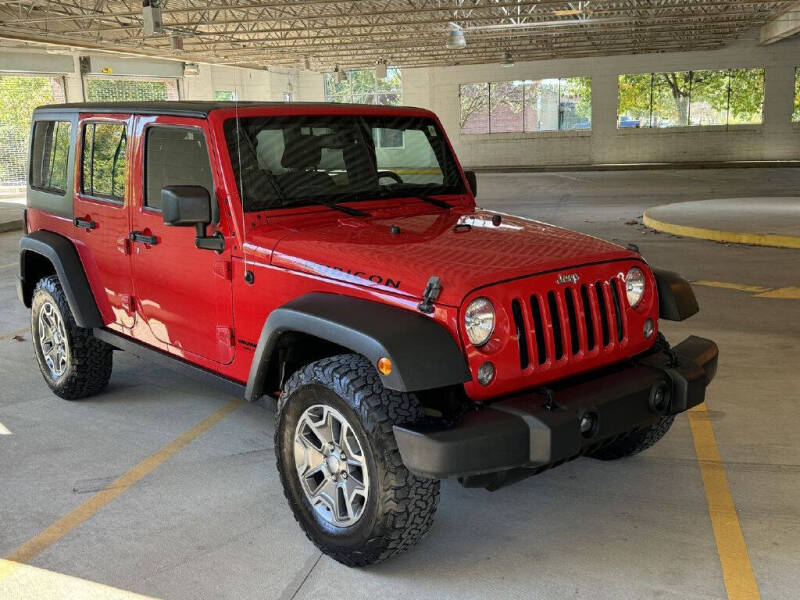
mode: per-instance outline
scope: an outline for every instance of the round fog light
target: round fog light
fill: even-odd
[[[652,320],[648,318],[645,322],[643,328],[643,333],[645,338],[648,339],[651,337],[654,331],[654,324]]]
[[[477,374],[477,380],[481,385],[486,386],[490,384],[493,380],[495,376],[495,368],[492,362],[484,362],[479,368]]]
[[[596,427],[597,419],[595,414],[591,413],[585,413],[580,419],[579,424],[579,428],[581,433],[583,437],[588,437],[592,436]]]
[[[667,412],[670,406],[671,396],[669,388],[666,383],[662,382],[657,384],[652,388],[650,396],[650,403],[651,407],[655,412],[663,414]]]

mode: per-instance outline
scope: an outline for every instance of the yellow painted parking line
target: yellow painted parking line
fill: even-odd
[[[771,288],[763,286],[723,282],[700,280],[690,282],[694,285],[727,289],[752,293],[756,297],[786,299],[800,299],[800,287]]]
[[[106,487],[7,556],[8,560],[20,563],[27,563],[89,518],[151,472],[161,464],[239,407],[244,401],[240,399],[234,399],[229,402],[193,427],[112,482]]]
[[[88,600],[148,600],[148,597],[95,582],[27,565],[0,559],[0,598],[7,600],[72,600],[78,598]]]
[[[740,524],[729,488],[725,471],[705,403],[688,410],[689,421],[706,496],[708,508],[722,569],[728,600],[759,600],[760,596],[758,587],[751,565]]]
[[[0,435],[11,435],[11,431],[1,423],[0,424]]]
[[[755,295],[758,297],[788,299],[800,299],[800,287],[787,287],[785,288],[778,288],[769,290]]]

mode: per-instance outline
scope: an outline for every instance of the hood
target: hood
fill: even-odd
[[[532,220],[502,214],[500,225],[494,225],[492,219],[497,213],[481,210],[368,218],[346,218],[290,231],[278,241],[271,256],[274,265],[420,298],[429,278],[435,275],[441,279],[442,290],[437,302],[454,306],[460,305],[466,295],[477,288],[497,282],[579,265],[636,256],[630,251],[596,238]]]

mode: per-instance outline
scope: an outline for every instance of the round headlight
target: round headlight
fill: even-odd
[[[468,306],[465,313],[465,327],[467,335],[471,343],[477,347],[481,346],[488,342],[494,330],[495,324],[495,311],[491,302],[486,297],[481,297],[472,301]]]
[[[642,300],[644,293],[646,280],[642,270],[636,267],[632,267],[627,273],[625,279],[627,301],[632,308],[637,306]]]

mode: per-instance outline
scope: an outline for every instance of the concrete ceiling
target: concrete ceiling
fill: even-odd
[[[160,0],[165,32],[151,37],[143,33],[141,0],[77,0],[54,2],[47,0],[0,0],[0,38],[41,42],[65,46],[258,68],[273,65],[325,70],[373,65],[379,58],[393,65],[410,66],[498,63],[506,51],[516,60],[711,49],[721,47],[766,23],[787,11],[793,2],[774,0],[598,0],[566,2],[562,0],[313,0],[295,1]],[[449,28],[462,27],[468,40],[466,48],[451,51],[444,46]],[[182,37],[183,50],[172,50],[172,36]]]

